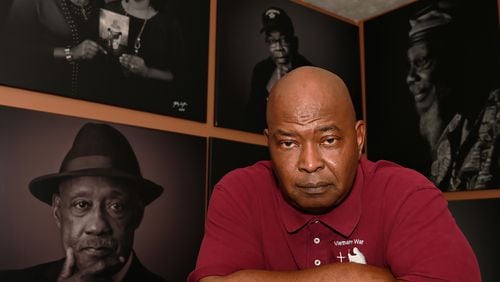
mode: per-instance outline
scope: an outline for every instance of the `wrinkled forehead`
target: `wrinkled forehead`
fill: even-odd
[[[62,180],[59,186],[59,193],[62,195],[66,195],[71,196],[77,194],[104,197],[112,196],[129,197],[134,196],[133,190],[134,192],[133,186],[131,183],[121,180],[100,176],[81,176],[77,177],[73,177]]]
[[[269,31],[271,32],[266,32],[266,40],[269,41],[285,40],[288,41],[292,38],[291,37],[290,35],[287,35],[279,31]]]

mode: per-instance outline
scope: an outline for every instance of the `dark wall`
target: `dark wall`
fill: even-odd
[[[480,265],[483,281],[500,281],[500,273],[498,256],[500,253],[500,223],[499,219],[500,213],[500,199],[485,199],[481,200],[475,200],[453,201],[449,202],[449,208],[466,237],[467,237],[475,252]]]

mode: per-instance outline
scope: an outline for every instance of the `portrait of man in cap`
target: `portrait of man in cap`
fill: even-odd
[[[443,191],[447,192],[494,188],[500,187],[500,134],[498,130],[500,122],[500,39],[498,25],[498,0],[488,0],[480,5],[453,0],[430,0],[416,2],[370,20],[365,23],[366,65],[366,107],[371,126],[367,127],[369,138],[367,145],[368,157],[375,159],[387,159],[398,162],[422,172]]]
[[[290,71],[298,67],[311,65],[313,64],[298,52],[299,40],[295,34],[294,27],[292,20],[284,10],[278,7],[269,7],[262,13],[262,27],[259,32],[264,35],[264,39],[268,48],[269,56],[255,65],[252,72],[250,96],[246,109],[245,114],[249,129],[253,131],[260,132],[266,127],[265,118],[265,111],[267,98],[272,87],[280,78]]]
[[[173,179],[167,186],[164,180],[155,176],[153,180],[143,175],[144,164],[151,176],[151,161],[143,159],[142,166],[131,144],[139,144],[140,153],[144,156],[143,143],[156,139],[155,143],[168,145],[171,141],[162,134],[152,132],[147,134],[136,129],[116,126],[100,122],[87,121],[79,123],[78,131],[65,151],[61,162],[60,158],[47,159],[47,163],[59,163],[59,171],[32,175],[23,191],[45,207],[40,208],[40,217],[54,222],[52,236],[60,240],[47,240],[47,246],[40,246],[33,249],[17,246],[17,252],[27,257],[24,264],[7,241],[11,234],[19,232],[16,226],[11,226],[8,233],[1,236],[1,244],[5,256],[0,258],[0,281],[163,281],[167,279],[182,280],[193,266],[196,253],[197,236],[201,236],[204,204],[203,177],[199,177],[200,186],[193,187],[193,181],[185,181],[184,185]],[[30,122],[14,110],[0,108],[0,114],[4,119],[13,123],[17,122],[20,128],[46,128],[50,120],[55,128],[72,128],[65,124],[78,124],[73,121],[60,120],[37,113],[27,112]],[[11,197],[21,211],[27,214],[33,213],[30,207],[37,203],[28,203],[29,210],[22,204],[29,199],[15,200],[16,193],[7,193],[17,182],[5,174],[1,182],[3,198]],[[0,222],[19,224],[26,220],[12,209],[4,206],[2,211],[12,215],[10,219],[5,216],[0,216]],[[170,208],[177,208],[177,217],[190,223],[174,229]],[[50,227],[37,227],[32,222],[28,230],[41,236],[49,231]],[[183,155],[187,161],[177,159],[180,169],[186,170],[195,156]],[[192,146],[192,141],[186,139],[180,152],[190,149],[195,153],[203,153]],[[47,259],[33,260],[30,254],[37,256],[37,249],[47,250]],[[7,131],[8,123],[2,123],[0,127],[3,136],[7,136],[6,132],[11,132],[12,136],[29,133]],[[2,151],[14,145],[10,136],[0,146]],[[152,152],[158,154],[154,159],[167,156],[164,149],[157,147]],[[164,162],[158,168],[171,177],[168,163]],[[192,176],[203,176],[203,170],[195,171],[196,166],[192,166]],[[34,144],[44,144],[43,137],[30,138]],[[161,242],[145,248],[144,240],[158,242],[156,235]],[[7,160],[15,160],[17,153],[3,154]],[[32,151],[24,146],[28,141],[22,138],[17,147]],[[186,209],[178,209],[170,200],[179,201]],[[29,234],[18,233],[18,238],[25,241]],[[161,206],[155,205],[152,211],[149,207],[161,198]],[[130,142],[123,131],[133,138],[134,143]],[[53,250],[52,241],[61,246]],[[167,259],[162,257],[158,252],[168,254]],[[170,245],[177,245],[179,249],[174,251]],[[170,154],[170,158],[177,158],[175,154]],[[26,245],[33,245],[31,241],[26,241]],[[13,261],[6,261],[8,255]],[[54,135],[70,135],[62,133]],[[33,163],[38,163],[35,157]]]
[[[220,0],[217,4],[216,96],[216,126],[241,130],[261,134],[265,126],[265,106],[270,88],[282,77],[297,67],[314,65],[337,73],[344,77],[351,91],[351,95],[360,118],[363,112],[361,108],[361,77],[359,43],[359,30],[357,26],[317,10],[295,1],[275,0],[246,0],[242,1]]]
[[[468,20],[464,14],[459,13],[461,8],[456,1],[445,0],[436,2],[418,11],[410,21],[408,57],[410,65],[406,79],[409,91],[414,100],[416,110],[419,117],[419,132],[428,143],[431,150],[431,162],[429,178],[444,191],[471,190],[491,187],[498,188],[500,184],[500,131],[500,77],[490,78],[491,73],[499,75],[499,69],[486,70],[487,73],[468,65],[467,59],[459,59],[471,55],[477,55],[474,60],[481,57],[478,53],[488,51],[480,48],[472,52],[462,36],[467,35],[467,29],[459,22]],[[457,60],[462,61],[458,67]],[[480,72],[480,76],[472,72]]]

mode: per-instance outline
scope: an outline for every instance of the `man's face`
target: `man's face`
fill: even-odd
[[[138,226],[142,218],[142,209],[135,198],[121,182],[117,182],[105,177],[89,176],[83,176],[66,180],[61,183],[58,195],[54,195],[53,202],[54,215],[61,232],[63,245],[66,250],[69,246],[73,249],[78,269],[84,269],[110,256],[127,258],[131,252],[135,230]]]
[[[293,95],[271,106],[266,133],[269,148],[274,170],[280,182],[281,189],[286,199],[295,207],[305,212],[317,214],[327,212],[338,204],[349,192],[353,183],[364,140],[364,123],[360,121],[356,123],[353,115],[345,110],[342,102],[334,102],[329,89],[315,85],[305,85],[303,91],[303,97]]]
[[[415,43],[409,48],[408,53],[410,68],[407,77],[407,83],[410,91],[414,98],[416,109],[419,114],[424,114],[434,103],[442,103],[442,101],[448,94],[445,86],[439,77],[438,70],[438,62],[425,41],[420,41]]]
[[[272,58],[276,64],[286,64],[290,62],[290,43],[287,37],[278,31],[272,31],[267,34],[266,41],[269,47],[269,50]]]

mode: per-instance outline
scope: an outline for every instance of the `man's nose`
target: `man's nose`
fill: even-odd
[[[281,50],[285,49],[284,48],[284,44],[282,43],[284,42],[278,41],[276,43],[276,49]]]
[[[87,221],[85,232],[88,234],[95,235],[100,235],[107,234],[111,231],[111,227],[110,227],[108,215],[105,210],[104,211],[102,207],[95,206],[92,210],[88,216]]]
[[[311,143],[307,143],[302,146],[299,158],[299,170],[303,172],[312,173],[316,172],[324,168],[324,164],[320,149],[316,144]]]
[[[410,66],[410,67],[407,74],[406,79],[407,84],[410,84],[416,81],[417,77],[416,76],[416,68],[412,66]]]

